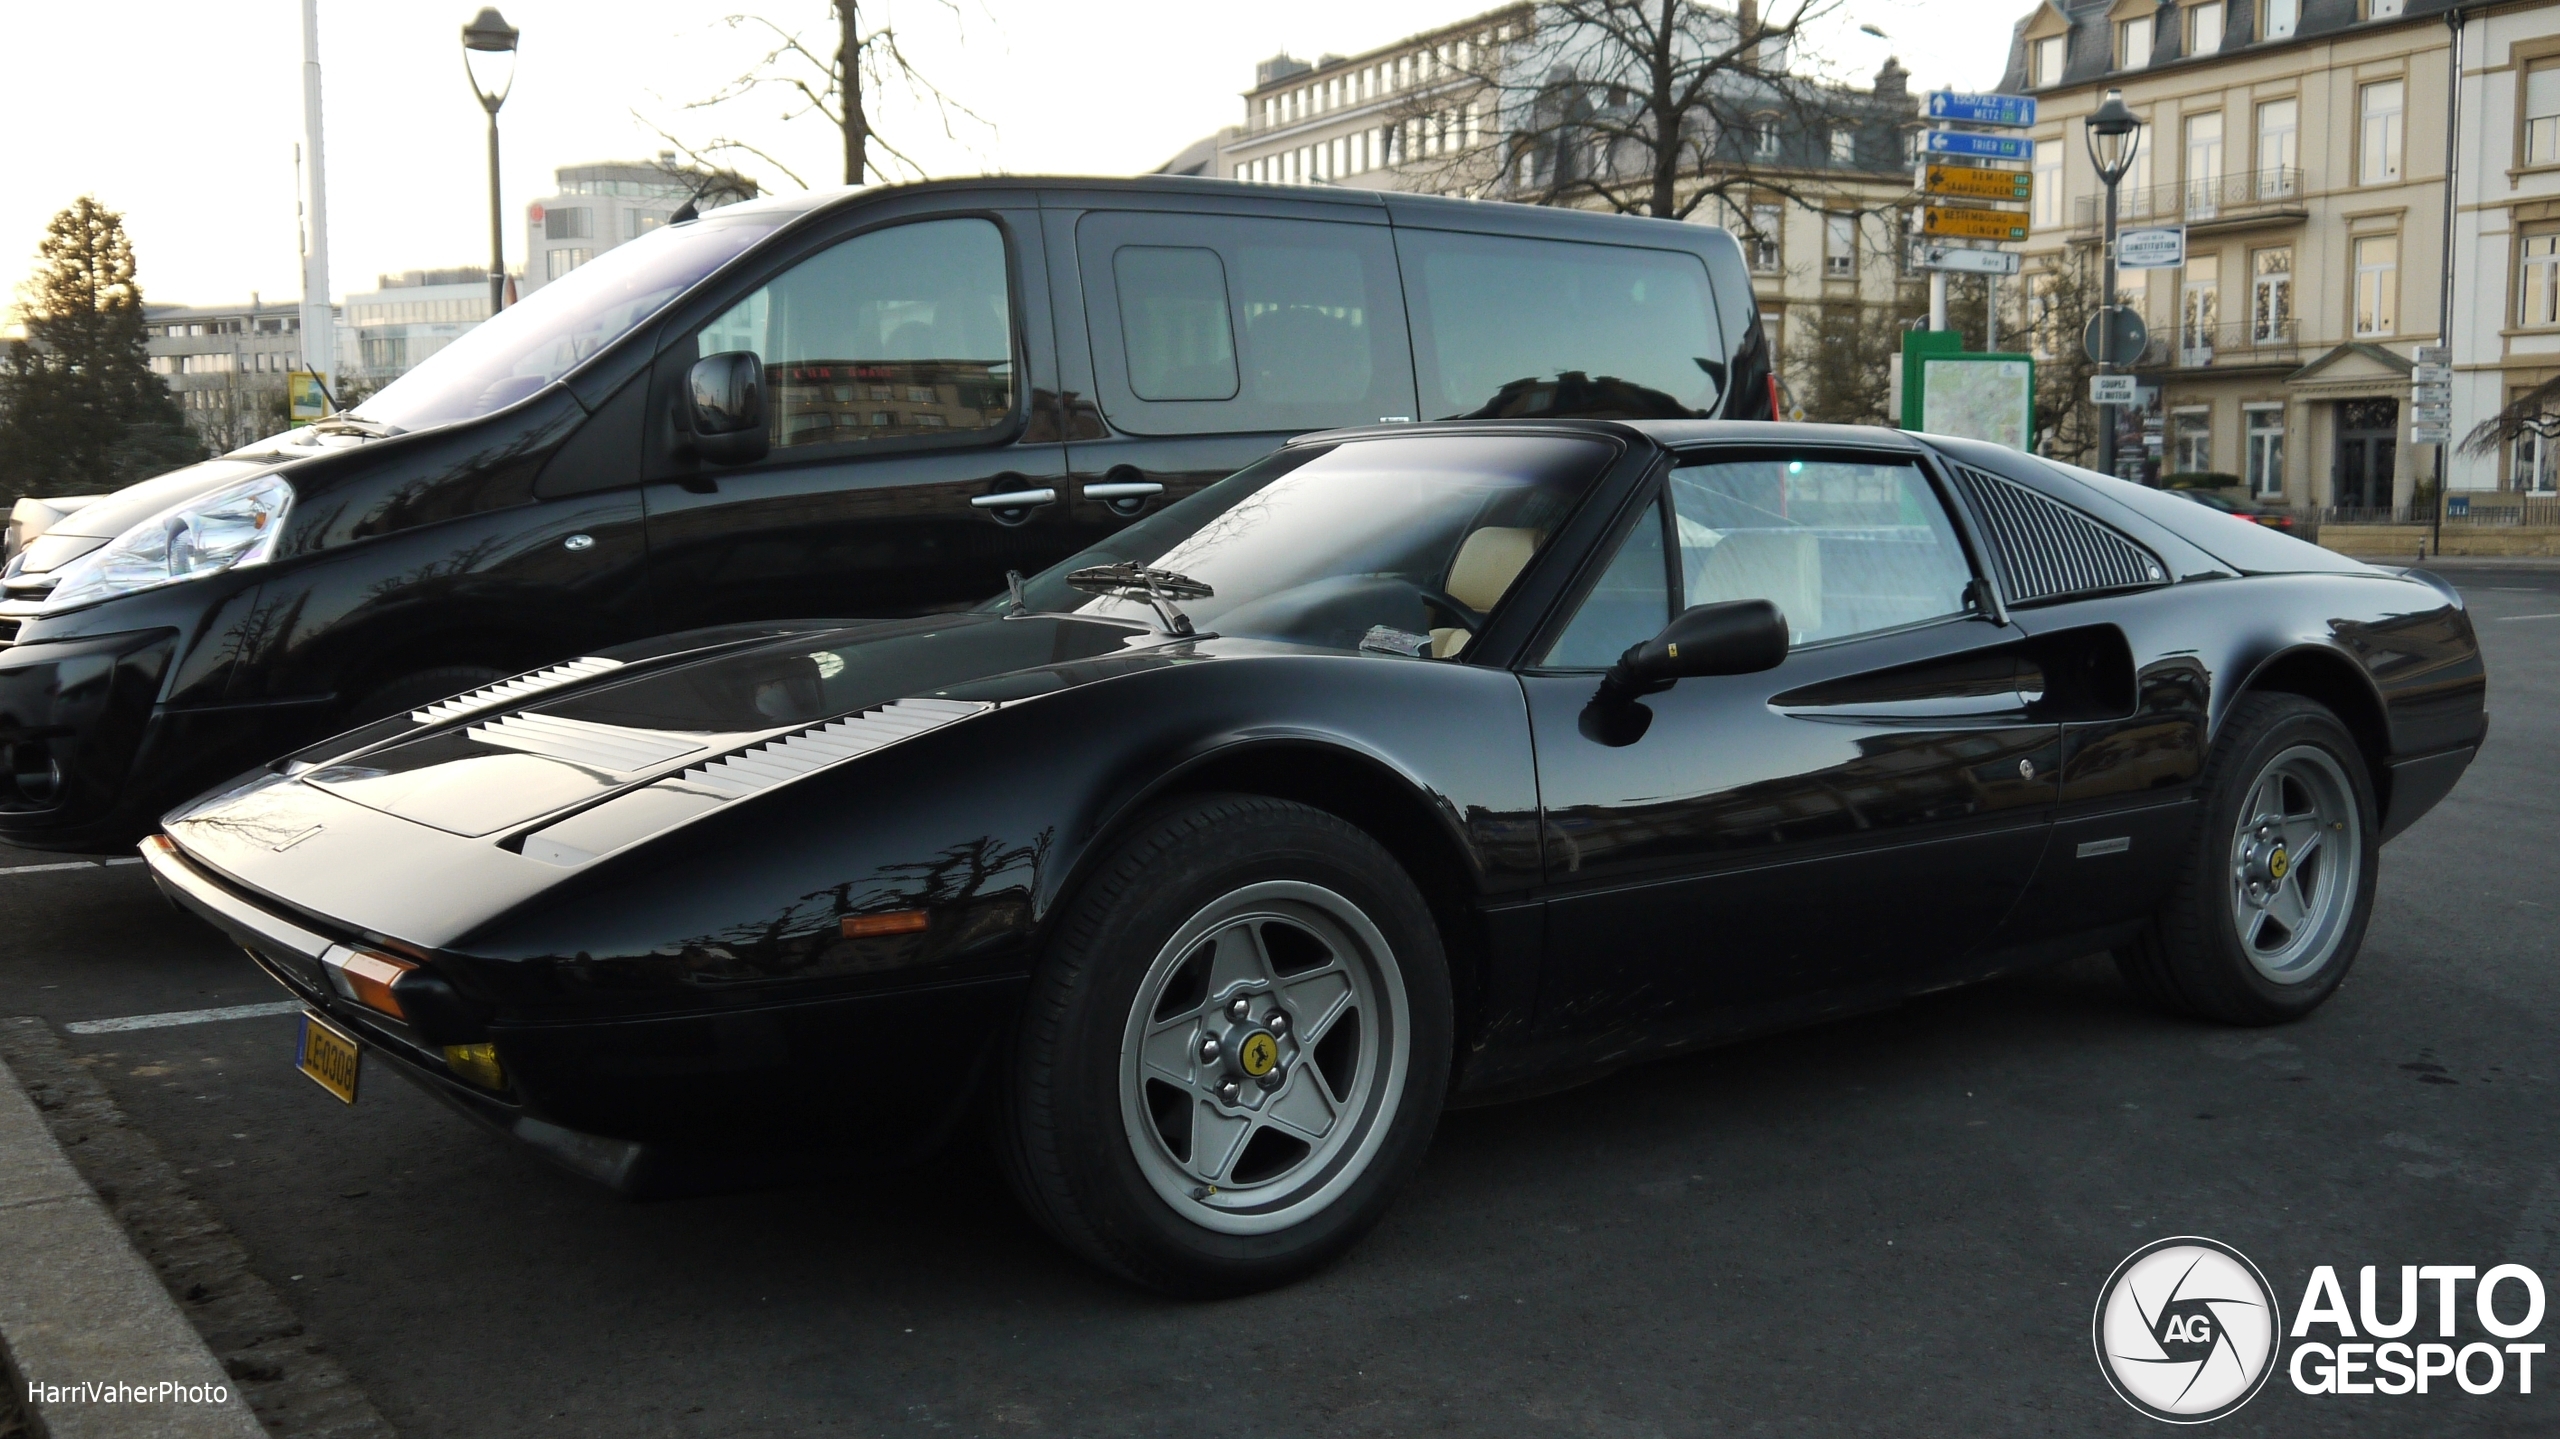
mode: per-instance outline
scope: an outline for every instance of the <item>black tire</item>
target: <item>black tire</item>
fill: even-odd
[[[997,1095],[998,1156],[1027,1211],[1064,1245],[1110,1272],[1146,1288],[1189,1298],[1246,1293],[1294,1281],[1338,1256],[1378,1221],[1421,1162],[1443,1106],[1451,1061],[1451,1002],[1445,954],[1423,895],[1378,841],[1334,815],[1292,802],[1240,794],[1184,799],[1138,822],[1069,902],[1034,976],[1010,1068]],[[1316,1021],[1267,1018],[1350,960],[1312,961],[1303,982],[1280,964],[1271,928],[1293,924],[1264,914],[1276,894],[1322,895],[1369,938],[1336,946],[1388,951],[1382,975],[1328,1011],[1357,1054],[1357,1083],[1342,1083],[1332,1037]],[[1219,1208],[1249,1203],[1245,1166],[1260,1140],[1321,1076],[1326,1087],[1374,1094],[1326,1100],[1330,1150],[1312,1144],[1276,1181],[1267,1210]],[[1245,1021],[1304,1039],[1264,1088],[1203,1059],[1196,1048],[1233,1014],[1221,994],[1265,1004],[1265,1018]],[[1270,993],[1217,985],[1223,936],[1251,927]],[[1239,1185],[1177,1192],[1193,1154],[1222,1177],[1209,1146],[1225,1133],[1243,1134],[1224,1149]],[[1153,1152],[1150,1109],[1171,1094],[1187,1152]],[[1184,1089],[1148,1065],[1169,1036],[1199,1075]],[[1249,1033],[1225,1049],[1247,1067],[1273,1050]],[[1261,1107],[1257,1118],[1221,1106],[1223,1083]],[[1399,1092],[1387,1093],[1398,1024],[1403,1058]],[[1196,999],[1169,998],[1192,973],[1199,976]],[[1224,1232],[1210,1225],[1277,1225],[1262,1232]],[[1274,1153],[1299,1142],[1282,1133]]]
[[[344,728],[357,728],[508,678],[507,672],[479,666],[445,666],[413,673],[377,687],[351,705],[344,720]]]
[[[2262,1026],[2296,1021],[2321,1006],[2343,981],[2359,951],[2369,919],[2378,875],[2378,806],[2364,754],[2337,716],[2313,700],[2281,692],[2243,695],[2229,715],[2202,777],[2203,801],[2177,883],[2143,932],[2114,954],[2120,972],[2137,995],[2162,1008],[2232,1024]],[[2322,843],[2297,864],[2283,842],[2267,845],[2242,831],[2243,818],[2258,819],[2265,785],[2293,783],[2305,794],[2333,773],[2337,782],[2315,831]],[[2302,906],[2308,918],[2292,928],[2268,920],[2255,896],[2291,877],[2298,897],[2310,854],[2325,854],[2313,888],[2324,897]],[[2300,956],[2285,963],[2280,942],[2295,945]],[[2321,888],[2334,882],[2352,886],[2344,895]],[[2244,940],[2244,925],[2256,924],[2258,934]]]

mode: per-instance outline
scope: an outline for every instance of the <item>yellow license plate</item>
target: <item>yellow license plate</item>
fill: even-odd
[[[297,1051],[297,1068],[346,1104],[356,1102],[361,1052],[358,1040],[307,1010],[302,1016]]]

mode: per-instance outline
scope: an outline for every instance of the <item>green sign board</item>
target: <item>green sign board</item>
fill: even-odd
[[[1981,440],[2026,452],[2031,449],[2034,433],[2034,360],[2021,353],[1964,353],[1960,334],[1952,331],[1914,331],[1905,333],[1902,360],[1901,424],[1904,429]]]

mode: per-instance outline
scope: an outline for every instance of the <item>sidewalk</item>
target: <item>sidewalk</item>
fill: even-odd
[[[48,1439],[143,1436],[153,1439],[257,1439],[265,1433],[232,1380],[105,1207],[71,1164],[13,1071],[0,1060],[0,1343],[27,1389],[18,1394]],[[193,1401],[149,1397],[165,1384]],[[142,1397],[97,1392],[108,1385],[144,1391]]]

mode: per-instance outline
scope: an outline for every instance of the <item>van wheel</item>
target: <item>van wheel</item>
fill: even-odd
[[[2169,898],[2140,936],[2115,954],[2119,967],[2137,994],[2166,1007],[2233,1024],[2264,1025],[2298,1020],[2322,1004],[2341,983],[2361,947],[2379,874],[2375,795],[2361,749],[2330,710],[2300,696],[2268,692],[2239,699],[2207,765],[2202,812],[2187,862]]]
[[[352,705],[343,726],[351,730],[505,679],[506,672],[479,666],[446,666],[414,673],[376,688]]]
[[[1120,1277],[1170,1294],[1204,1296],[1249,1292],[1292,1281],[1337,1256],[1378,1220],[1421,1162],[1441,1109],[1450,1069],[1451,1005],[1445,958],[1426,902],[1394,858],[1372,838],[1334,815],[1279,799],[1231,795],[1189,800],[1140,825],[1071,903],[1035,976],[999,1113],[999,1154],[1026,1209],[1065,1245]]]

